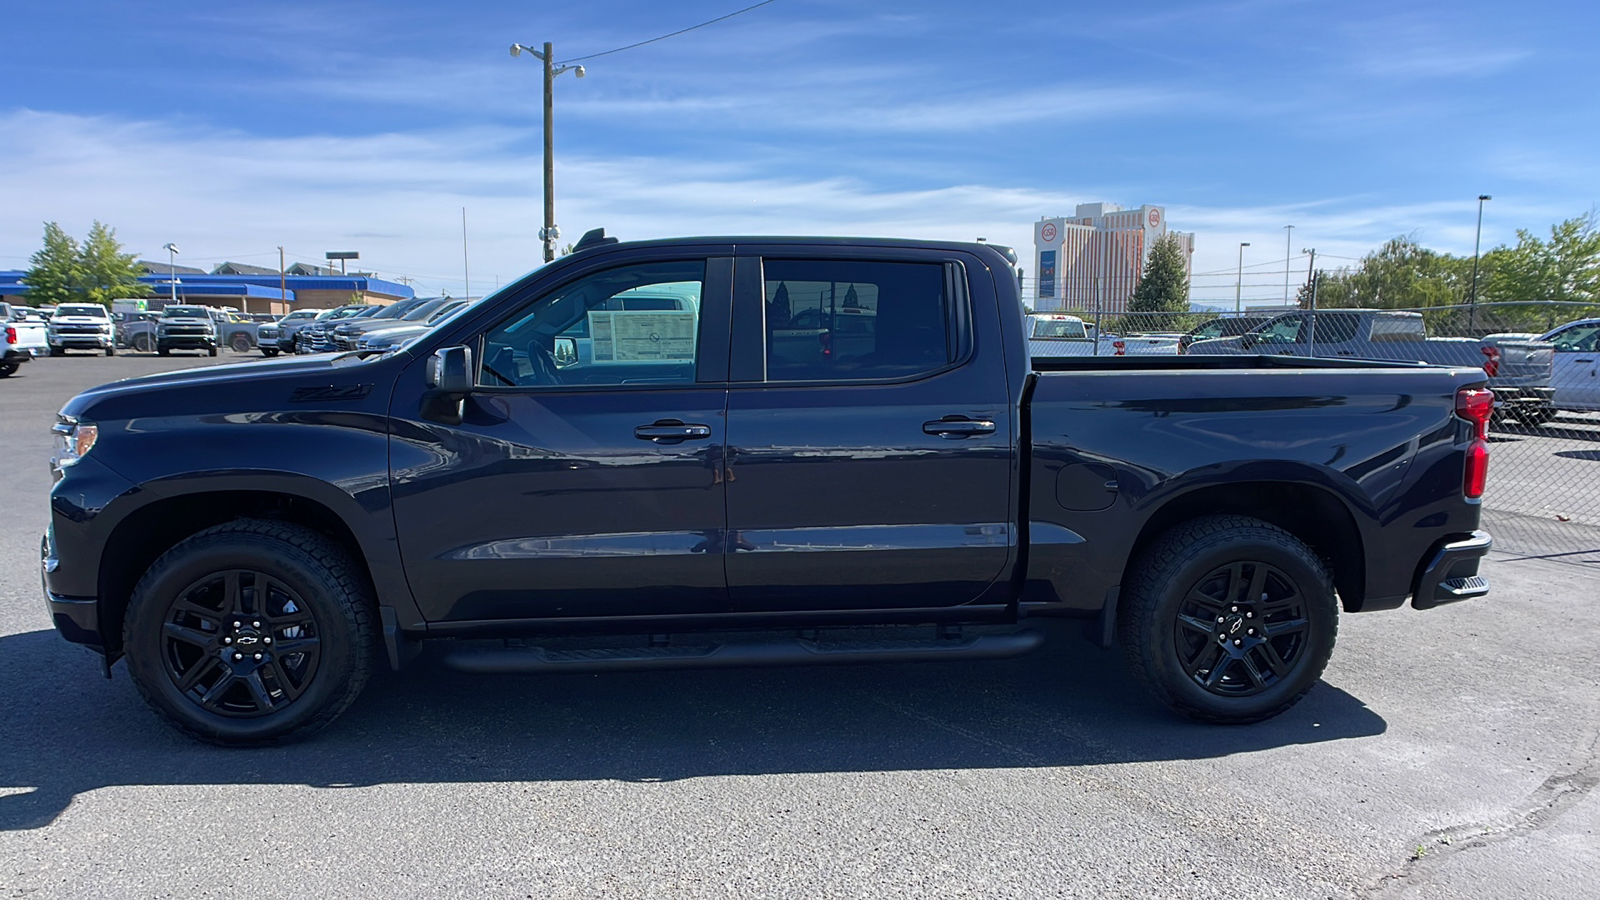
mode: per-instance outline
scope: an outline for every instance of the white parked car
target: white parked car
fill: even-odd
[[[63,355],[70,349],[100,350],[107,356],[115,356],[114,325],[107,308],[98,304],[66,303],[58,305],[48,324],[47,336],[51,355]]]
[[[1591,318],[1568,323],[1541,336],[1539,340],[1553,343],[1555,348],[1551,384],[1555,391],[1554,404],[1558,410],[1600,411],[1600,318]]]

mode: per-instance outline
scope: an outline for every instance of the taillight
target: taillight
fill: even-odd
[[[1126,346],[1125,342],[1121,340],[1113,341],[1114,356],[1122,356],[1126,355]]]
[[[1483,355],[1487,358],[1483,365],[1483,369],[1488,377],[1494,377],[1498,375],[1501,354],[1498,347],[1490,346],[1484,346],[1480,348]]]
[[[1463,389],[1458,391],[1456,398],[1456,414],[1474,425],[1473,440],[1467,449],[1463,482],[1463,491],[1465,496],[1473,499],[1480,498],[1485,490],[1489,453],[1487,441],[1488,429],[1494,406],[1494,393],[1486,389]]]
[[[13,344],[17,343],[17,332],[14,326],[7,325],[5,329],[6,344]]]

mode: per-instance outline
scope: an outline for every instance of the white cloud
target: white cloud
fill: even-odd
[[[465,132],[267,138],[176,123],[141,123],[25,111],[0,115],[0,130],[22,137],[0,146],[0,253],[11,266],[37,248],[42,221],[56,221],[80,236],[96,218],[113,225],[127,248],[152,257],[167,240],[184,247],[184,263],[210,265],[227,258],[272,265],[280,243],[295,257],[317,259],[328,249],[359,249],[363,264],[386,276],[413,275],[423,291],[461,291],[461,207],[468,207],[475,293],[539,265],[540,159],[521,129],[481,128]],[[982,236],[1031,256],[1032,223],[1042,215],[1069,212],[1077,202],[1164,203],[1164,197],[1108,195],[1106,187],[1089,184],[1045,188],[979,181],[891,191],[854,178],[793,176],[783,162],[667,159],[644,155],[599,159],[568,154],[557,160],[557,202],[566,242],[601,224],[624,240],[699,234],[836,234],[969,240]],[[1315,246],[1326,256],[1358,257],[1391,236],[1415,232],[1427,245],[1458,253],[1470,252],[1475,212],[1474,201],[1386,203],[1367,195],[1283,205],[1202,206],[1167,203],[1172,227],[1197,233],[1196,272],[1232,272],[1240,240],[1252,243],[1245,260],[1268,284],[1255,292],[1264,299],[1281,295],[1284,224],[1295,223],[1292,281],[1304,277],[1299,248]],[[1485,247],[1511,238],[1512,223],[1548,223],[1581,211],[1495,200],[1486,216]],[[1232,299],[1233,283],[1224,275],[1197,279],[1196,299]]]

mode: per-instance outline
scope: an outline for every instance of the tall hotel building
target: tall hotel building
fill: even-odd
[[[1035,271],[1037,283],[1033,307],[1038,310],[1125,312],[1143,271],[1146,255],[1156,239],[1168,233],[1164,207],[1144,205],[1129,211],[1108,203],[1079,204],[1073,217],[1043,218],[1035,225]],[[1191,271],[1194,233],[1173,232],[1183,249],[1186,272]]]

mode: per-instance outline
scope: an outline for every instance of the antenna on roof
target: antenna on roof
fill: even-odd
[[[590,248],[610,244],[615,244],[619,242],[616,237],[607,237],[603,227],[591,230],[585,233],[574,247],[573,252],[580,252]]]

